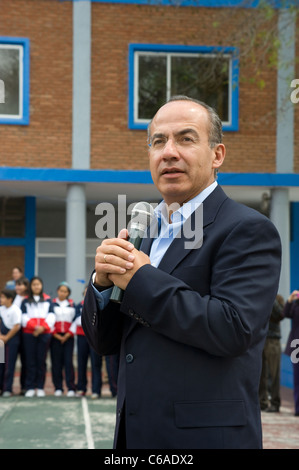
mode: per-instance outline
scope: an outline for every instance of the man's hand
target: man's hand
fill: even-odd
[[[150,264],[150,260],[148,256],[134,248],[133,244],[128,241],[128,233],[127,229],[124,229],[119,232],[118,238],[108,239],[104,240],[100,246],[97,249],[95,260],[95,268],[96,272],[95,283],[108,288],[114,284],[124,290],[134,274],[143,264]]]
[[[289,304],[290,303],[299,298],[299,290],[294,290],[290,295],[288,299]]]
[[[121,274],[110,274],[108,277],[114,284],[123,290],[125,290],[128,284],[132,278],[139,268],[146,264],[151,264],[148,256],[144,253],[134,248],[131,253],[135,256],[132,264],[132,268],[126,269],[125,273]]]

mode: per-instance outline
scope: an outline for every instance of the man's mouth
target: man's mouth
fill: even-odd
[[[166,168],[162,170],[161,174],[164,176],[173,176],[184,173],[183,170],[182,170],[178,168],[173,167],[171,168]]]

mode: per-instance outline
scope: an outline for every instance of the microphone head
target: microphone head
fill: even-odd
[[[131,230],[138,230],[140,233],[140,235],[145,233],[152,220],[154,216],[154,210],[151,204],[147,202],[139,202],[132,208],[131,220],[128,226],[129,235]]]

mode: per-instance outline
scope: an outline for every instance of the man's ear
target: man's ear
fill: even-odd
[[[213,163],[212,168],[216,169],[220,167],[223,163],[225,158],[226,153],[226,149],[224,145],[224,144],[219,143],[221,144],[217,144],[213,149],[214,153],[214,159]]]

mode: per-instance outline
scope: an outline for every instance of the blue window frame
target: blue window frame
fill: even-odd
[[[249,0],[245,3],[244,0],[187,0],[181,0],[179,6],[194,7],[203,7],[216,8],[223,7],[230,8],[234,7],[247,8],[256,8],[260,5],[260,0]],[[139,4],[152,5],[178,5],[172,1],[174,0],[109,0],[108,4],[109,3]],[[274,0],[270,3],[274,5],[272,6],[278,8],[281,4],[285,6],[285,0],[283,2],[280,0]],[[97,3],[107,3],[107,0],[92,0],[92,2]],[[60,0],[63,1],[69,1],[67,0]],[[72,1],[78,1],[76,0],[69,0]]]
[[[25,125],[29,124],[29,62],[30,58],[29,50],[30,46],[29,39],[25,38],[0,37],[0,124],[14,124]]]
[[[149,121],[158,107],[175,94],[185,94],[206,102],[217,110],[222,120],[224,131],[238,131],[238,113],[239,71],[238,48],[228,47],[187,46],[173,45],[134,44],[129,44],[129,129],[146,129]],[[211,80],[209,71],[212,67],[216,67]],[[193,89],[191,93],[185,90]]]

